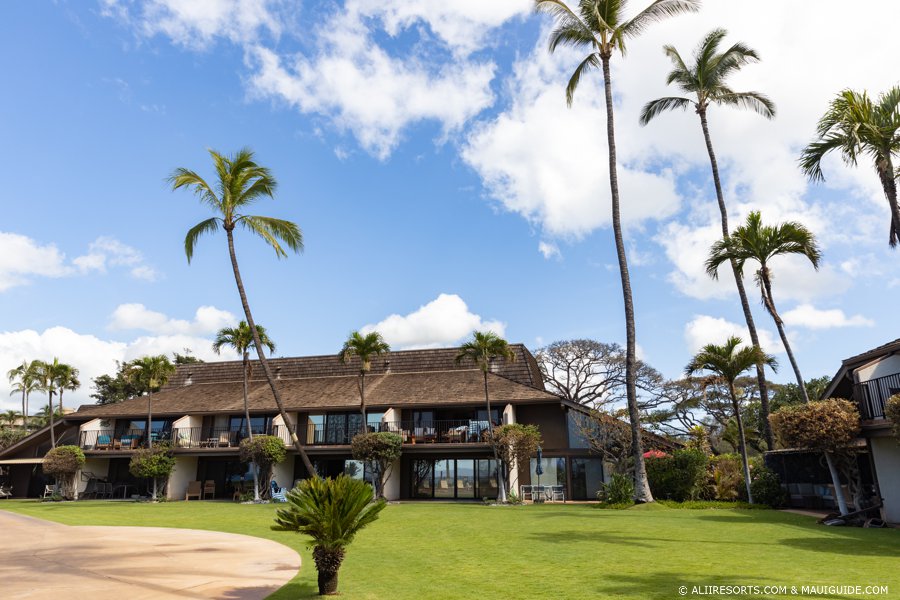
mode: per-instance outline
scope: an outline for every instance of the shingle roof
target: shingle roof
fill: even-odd
[[[484,402],[482,371],[470,367],[466,369],[402,373],[372,374],[367,376],[367,406],[371,408],[480,404]],[[240,381],[195,383],[178,387],[170,385],[152,397],[154,415],[178,415],[220,412],[238,412],[243,410],[242,385]],[[356,374],[339,376],[281,379],[278,384],[286,410],[352,409],[360,406]],[[558,397],[548,392],[490,373],[489,388],[491,399],[499,403],[513,402],[517,403],[559,401]],[[82,406],[73,416],[90,418],[143,415],[147,408],[147,397],[138,397],[120,403],[102,406],[94,405]],[[249,401],[250,410],[275,412],[277,408],[267,382],[255,381],[250,384]]]
[[[856,363],[863,362],[891,353],[900,351],[900,338],[882,345],[860,354],[853,356],[842,361],[842,364],[846,366],[851,366]]]

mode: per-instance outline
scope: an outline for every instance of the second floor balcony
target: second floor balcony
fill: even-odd
[[[305,444],[312,446],[350,445],[354,436],[364,431],[375,432],[390,432],[398,434],[404,444],[463,443],[486,443],[488,439],[488,421],[465,419],[454,420],[410,421],[388,421],[377,423],[370,423],[365,427],[360,423],[349,424],[342,422],[336,425],[329,425],[325,423],[307,423],[305,430]],[[290,435],[286,426],[280,425],[275,427],[273,434],[280,437],[286,445],[290,445]],[[304,439],[304,431],[302,425],[298,430],[299,438]]]
[[[888,399],[893,395],[900,393],[900,374],[893,374],[854,384],[853,392],[854,400],[858,405],[861,417],[863,421],[885,419],[885,406]]]

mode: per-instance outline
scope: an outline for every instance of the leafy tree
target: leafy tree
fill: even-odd
[[[496,428],[493,437],[502,465],[502,470],[508,473],[512,472],[513,464],[522,465],[528,465],[532,456],[534,456],[542,442],[541,434],[537,425],[513,424],[506,424]]]
[[[703,487],[708,463],[708,457],[704,452],[698,449],[682,449],[663,456],[647,459],[648,476],[655,499],[663,498],[681,502],[698,499]]]
[[[516,358],[514,351],[510,348],[507,341],[494,333],[489,331],[483,332],[475,331],[471,340],[464,343],[460,348],[455,359],[457,364],[466,361],[473,361],[482,372],[487,415],[489,420],[493,421],[488,384],[488,373],[492,362],[497,359],[513,362]],[[506,503],[506,483],[503,469],[498,469],[499,475],[499,490],[498,501]],[[494,438],[494,428],[497,424],[490,422],[488,429],[490,443],[492,447],[495,460],[500,464],[500,458]]]
[[[900,234],[900,208],[898,204],[896,176],[893,155],[900,152],[900,86],[894,86],[873,101],[866,93],[845,89],[831,102],[827,111],[818,122],[816,139],[805,148],[800,159],[800,165],[806,175],[812,180],[825,180],[820,164],[825,155],[833,151],[838,151],[846,165],[856,166],[860,155],[868,156],[872,161],[887,199],[891,216],[889,243],[891,247],[896,247]]]
[[[246,214],[242,212],[255,202],[266,197],[273,198],[277,183],[270,170],[255,163],[252,151],[243,148],[233,156],[227,157],[213,150],[209,150],[215,168],[217,180],[212,186],[195,172],[184,168],[177,168],[168,179],[174,191],[183,188],[191,189],[201,202],[211,208],[216,215],[197,224],[188,231],[185,238],[185,251],[188,262],[192,259],[196,243],[202,235],[215,233],[221,227],[225,232],[234,277],[246,319],[251,331],[257,355],[285,425],[308,473],[314,478],[316,472],[296,433],[296,427],[287,414],[274,376],[265,355],[264,347],[252,314],[238,264],[234,243],[234,229],[239,226],[260,237],[273,249],[279,258],[288,256],[281,243],[298,254],[303,248],[302,233],[297,225],[290,221],[264,216]]]
[[[29,397],[31,393],[38,390],[39,384],[34,361],[23,360],[22,364],[8,371],[7,375],[11,388],[10,395],[21,394],[23,423],[22,428],[27,431],[29,423]]]
[[[371,362],[374,357],[379,356],[390,351],[390,347],[384,340],[380,333],[375,330],[363,336],[359,331],[354,331],[349,336],[338,355],[339,360],[346,364],[355,356],[360,358],[360,369],[358,381],[358,387],[361,403],[362,426],[366,426],[365,380],[365,376],[371,369]]]
[[[51,448],[56,448],[55,423],[56,412],[53,409],[53,396],[56,392],[56,378],[53,363],[49,363],[39,360],[35,360],[32,364],[34,371],[34,378],[37,390],[47,393],[48,397],[48,406],[46,414],[50,428]],[[58,365],[58,359],[54,359],[54,363]]]
[[[893,394],[887,401],[885,405],[885,415],[892,423],[892,429],[895,439],[896,437],[899,444],[900,442],[900,394]]]
[[[59,363],[55,358],[51,366],[53,370],[55,382],[55,386],[58,392],[59,400],[59,409],[61,413],[65,414],[63,403],[63,395],[65,390],[76,391],[81,385],[79,378],[79,370],[71,365],[63,363]]]
[[[104,374],[92,379],[95,392],[89,395],[97,400],[98,405],[113,404],[149,393],[149,389],[145,387],[144,382],[129,377],[129,362],[121,363],[117,361],[115,375]]]
[[[65,445],[53,448],[44,456],[42,468],[44,473],[56,478],[58,491],[65,498],[70,498],[74,496],[74,476],[84,465],[86,461],[83,451],[78,446],[70,445]]]
[[[402,439],[398,434],[390,432],[380,432],[374,433],[365,432],[355,435],[351,442],[351,450],[353,458],[367,463],[376,475],[375,479],[377,483],[376,494],[378,498],[385,498],[384,489],[395,462],[400,458],[402,450]]]
[[[536,9],[552,14],[557,27],[550,34],[549,49],[551,53],[561,46],[569,46],[586,50],[588,54],[575,69],[566,88],[567,104],[571,106],[575,92],[583,75],[591,70],[602,69],[606,108],[609,175],[612,209],[612,222],[622,288],[626,325],[626,353],[625,374],[627,401],[632,430],[632,453],[635,466],[635,501],[649,503],[652,499],[644,466],[639,411],[636,388],[636,338],[633,299],[621,224],[613,108],[613,96],[610,63],[613,53],[617,51],[624,56],[627,40],[637,37],[651,24],[682,13],[699,10],[699,0],[656,0],[628,20],[624,17],[628,0],[580,0],[576,13],[563,0],[536,0]]]
[[[147,407],[148,411],[147,426],[147,442],[148,448],[152,448],[153,433],[152,428],[152,395],[163,387],[167,382],[170,376],[175,373],[176,369],[166,355],[161,354],[153,356],[144,356],[128,363],[127,375],[135,386],[147,390]],[[156,493],[154,488],[154,499]]]
[[[698,372],[707,371],[727,385],[738,430],[739,442],[749,502],[754,503],[750,485],[751,480],[741,411],[735,387],[735,380],[744,372],[761,362],[770,367],[774,372],[777,368],[777,363],[774,357],[765,354],[756,346],[741,346],[742,340],[735,336],[730,336],[723,345],[707,344],[693,358],[685,368],[685,375],[690,378]]]
[[[22,414],[17,411],[13,410],[8,410],[3,413],[0,413],[0,421],[4,421],[10,427],[14,425],[21,417],[22,419]]]
[[[129,464],[129,471],[134,477],[150,479],[152,483],[152,500],[157,501],[159,482],[166,482],[176,467],[176,459],[172,450],[167,444],[159,444],[155,446],[135,450],[131,457]]]
[[[790,406],[804,403],[804,396],[796,383],[788,383],[778,386],[772,398],[771,403],[773,411],[784,406]],[[806,397],[810,399],[820,399],[832,380],[829,376],[823,376],[818,378],[814,378],[806,381],[804,386],[806,390]]]
[[[246,438],[241,441],[240,448],[240,458],[242,462],[254,464],[254,484],[258,486],[258,479],[256,473],[257,468],[265,484],[267,491],[273,466],[284,461],[286,457],[286,451],[284,443],[279,437],[270,435],[258,435],[252,438]],[[255,492],[255,501],[259,501],[259,493]]]
[[[770,418],[775,433],[786,447],[795,448],[806,448],[823,452],[831,475],[839,510],[842,515],[849,512],[836,465],[835,456],[854,439],[859,432],[859,414],[855,404],[847,400],[830,398],[825,400],[784,407],[773,413]]]
[[[690,67],[672,45],[664,46],[665,53],[674,65],[667,77],[667,84],[674,84],[689,97],[665,97],[654,100],[646,104],[641,114],[640,123],[645,125],[666,111],[693,107],[699,118],[709,157],[720,215],[723,240],[729,237],[728,215],[721,183],[717,161],[708,125],[707,112],[711,106],[726,106],[753,110],[762,116],[771,119],[775,117],[775,106],[766,96],[758,92],[737,92],[731,89],[727,82],[728,78],[748,64],[758,62],[759,58],[755,50],[739,42],[720,52],[719,48],[727,33],[725,29],[715,29],[706,35],[694,52]],[[731,259],[731,266],[752,344],[760,348],[758,335],[742,278],[738,271],[736,261]],[[763,425],[767,446],[774,449],[774,441],[767,417],[769,412],[768,397],[764,368],[761,363],[756,368],[758,384],[761,391]]]
[[[250,418],[248,398],[248,383],[252,375],[252,364],[249,357],[249,352],[254,346],[253,334],[246,321],[242,320],[237,327],[220,329],[213,344],[213,350],[219,355],[222,348],[228,346],[242,355],[242,365],[243,399],[248,439],[253,440],[253,433]],[[270,353],[274,352],[276,347],[274,342],[269,338],[266,328],[261,325],[257,325],[257,332],[260,340]],[[254,500],[259,503],[260,497],[258,475],[255,463],[251,468],[254,481]]]
[[[755,211],[750,213],[745,224],[737,228],[730,237],[717,241],[711,248],[709,257],[706,262],[707,273],[714,278],[718,278],[718,269],[725,262],[735,261],[739,276],[743,276],[743,270],[747,261],[754,261],[760,266],[756,272],[756,281],[761,293],[763,304],[774,320],[805,402],[809,401],[804,381],[784,329],[784,324],[776,308],[772,292],[772,273],[769,265],[771,260],[778,256],[797,254],[806,257],[817,271],[821,254],[814,236],[808,229],[798,222],[787,222],[773,226],[762,225],[760,213]]]
[[[9,427],[0,427],[0,451],[1,451],[13,445],[28,435],[24,429],[20,429]]]
[[[358,532],[376,520],[386,504],[382,499],[371,503],[372,493],[371,487],[363,481],[341,475],[335,479],[314,477],[304,480],[287,495],[288,507],[277,511],[273,530],[294,531],[311,537],[314,545],[313,556],[318,574],[319,595],[331,595],[337,593],[339,569],[344,559],[347,548]]]
[[[612,464],[618,473],[630,473],[633,465],[630,459],[631,441],[631,429],[616,417],[599,410],[591,409],[587,414],[574,411],[569,411],[568,418],[572,420],[576,433],[592,452],[602,457],[604,461]]]

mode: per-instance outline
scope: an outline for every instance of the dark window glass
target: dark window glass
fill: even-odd
[[[412,494],[414,498],[431,498],[433,494],[433,465],[431,460],[417,460],[412,462]]]
[[[603,481],[603,468],[602,459],[598,458],[571,458],[572,478],[572,499],[577,500],[589,500],[596,499],[598,492]]]

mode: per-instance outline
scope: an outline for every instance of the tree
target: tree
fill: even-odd
[[[651,24],[682,13],[699,10],[699,0],[655,0],[629,20],[624,17],[627,0],[580,0],[577,14],[561,0],[536,0],[536,10],[551,13],[557,25],[550,35],[549,50],[552,54],[559,46],[569,46],[587,50],[588,54],[575,69],[566,88],[567,104],[571,106],[575,91],[583,75],[590,70],[602,69],[605,93],[609,173],[613,229],[623,296],[626,325],[626,354],[625,373],[628,407],[632,430],[632,452],[635,463],[635,498],[637,502],[648,502],[652,500],[644,466],[641,439],[640,417],[636,389],[636,338],[633,299],[621,224],[613,108],[613,96],[610,63],[613,53],[617,50],[624,56],[626,49],[626,40],[636,37]]]
[[[900,394],[894,394],[886,400],[884,413],[886,418],[890,420],[892,424],[892,432],[898,443],[900,443]]]
[[[506,340],[490,331],[483,332],[475,331],[472,338],[461,346],[455,359],[457,364],[467,360],[474,362],[482,372],[483,378],[485,401],[489,424],[488,430],[490,443],[492,447],[495,460],[498,465],[499,489],[498,502],[506,502],[507,495],[505,474],[501,465],[498,450],[494,438],[494,428],[497,424],[493,422],[488,385],[488,373],[492,362],[497,359],[513,362],[516,356]]]
[[[248,397],[248,383],[252,375],[252,365],[249,358],[249,352],[254,346],[253,335],[246,321],[241,320],[236,328],[223,328],[219,330],[213,344],[213,350],[219,355],[222,348],[227,346],[232,348],[242,356],[243,399],[248,439],[253,440],[253,433],[250,420]],[[269,337],[265,327],[257,324],[257,331],[260,341],[272,354],[275,350],[275,343]],[[259,502],[260,498],[258,475],[255,463],[251,466],[254,482],[254,501]]]
[[[104,374],[92,379],[95,392],[89,395],[96,400],[99,405],[112,404],[143,395],[149,392],[142,382],[129,377],[129,363],[121,363],[117,361],[115,375]]]
[[[58,493],[65,498],[72,498],[74,494],[74,476],[84,465],[86,461],[84,453],[78,446],[64,445],[52,449],[46,454],[43,460],[42,469],[44,473],[56,478]]]
[[[363,336],[360,332],[354,331],[349,336],[338,355],[339,360],[343,363],[349,362],[353,356],[359,357],[361,363],[358,381],[358,389],[360,394],[362,422],[364,428],[366,425],[365,382],[365,376],[371,369],[371,362],[374,357],[379,356],[390,351],[390,347],[384,340],[380,333],[373,331]]]
[[[55,413],[53,409],[53,396],[56,391],[56,379],[53,365],[40,360],[35,360],[32,364],[34,371],[34,376],[37,389],[48,394],[48,405],[46,414],[50,428],[51,448],[56,448],[55,423],[54,421]],[[58,364],[58,359],[54,359],[54,363]]]
[[[80,388],[81,384],[78,378],[79,374],[79,370],[71,365],[63,363],[59,363],[57,359],[54,359],[53,368],[56,387],[58,391],[60,413],[65,414],[63,403],[63,395],[65,390],[75,391]]]
[[[191,348],[184,348],[183,353],[173,352],[173,361],[175,365],[196,364],[204,364],[203,360],[193,355]]]
[[[148,448],[152,447],[152,395],[163,387],[167,382],[170,376],[177,370],[165,354],[143,356],[128,363],[126,371],[128,377],[137,388],[146,389],[148,414],[146,431]]]
[[[392,470],[395,461],[400,458],[402,450],[402,439],[398,434],[391,432],[364,432],[354,436],[351,442],[351,450],[353,458],[364,462],[375,472],[376,490],[376,497],[385,499],[384,488]]]
[[[176,467],[176,459],[169,444],[158,444],[157,446],[138,449],[132,454],[129,464],[129,471],[134,477],[151,479],[153,483],[152,488],[152,500],[157,501],[158,487],[159,482],[166,482]]]
[[[264,216],[248,215],[241,212],[257,201],[266,197],[273,199],[277,183],[270,171],[254,162],[252,150],[242,149],[230,158],[210,149],[209,153],[213,161],[217,178],[215,185],[211,186],[200,175],[189,169],[177,168],[169,178],[173,191],[182,188],[191,189],[201,202],[211,208],[217,215],[197,224],[188,231],[185,238],[185,251],[188,262],[192,260],[196,243],[202,235],[215,233],[221,227],[225,232],[234,277],[246,319],[251,331],[257,355],[279,411],[291,437],[292,442],[311,477],[316,477],[316,472],[296,433],[296,427],[287,414],[274,376],[265,355],[264,348],[252,315],[238,264],[234,243],[234,229],[239,226],[260,237],[273,249],[279,258],[288,256],[281,243],[298,254],[303,248],[302,233],[297,225],[290,221]]]
[[[11,428],[23,415],[17,411],[13,410],[8,410],[3,413],[0,413],[0,421],[4,421]]]
[[[690,377],[699,372],[708,371],[727,385],[738,430],[740,448],[749,502],[753,503],[750,472],[740,407],[735,389],[735,380],[744,372],[761,362],[776,371],[777,363],[773,356],[767,355],[756,346],[747,346],[739,348],[742,342],[740,338],[731,335],[726,341],[724,345],[708,344],[697,353],[685,368],[685,376]]]
[[[758,92],[735,92],[727,84],[727,79],[747,64],[757,62],[759,58],[755,50],[739,42],[720,53],[719,47],[727,32],[723,29],[715,29],[706,36],[694,52],[692,65],[688,66],[675,48],[669,44],[663,47],[674,66],[667,77],[667,84],[676,84],[688,97],[665,97],[654,100],[646,104],[640,116],[640,125],[645,125],[664,112],[677,109],[685,110],[692,105],[699,117],[709,157],[720,215],[723,240],[729,237],[728,216],[716,158],[708,125],[707,112],[711,105],[724,106],[753,110],[762,116],[771,119],[775,117],[775,106],[766,96]],[[755,347],[761,347],[744,285],[735,261],[730,260],[732,270],[752,343]],[[763,364],[757,364],[756,371],[762,404],[761,408],[765,437],[768,448],[774,448],[774,442],[767,418],[769,413],[768,398],[764,368]]]
[[[22,408],[22,416],[23,420],[22,424],[23,430],[27,431],[29,423],[29,398],[30,394],[38,389],[37,375],[34,361],[23,360],[22,364],[8,371],[7,375],[11,388],[10,395],[17,394],[21,394]]]
[[[634,471],[630,459],[631,441],[631,429],[623,422],[611,415],[596,409],[591,409],[587,414],[574,411],[569,412],[568,418],[572,420],[576,433],[592,452],[602,457],[604,462],[611,463],[617,473],[624,474]]]
[[[518,423],[506,424],[496,428],[493,437],[503,468],[507,472],[512,472],[513,465],[528,465],[532,456],[534,456],[542,442],[540,431],[536,425],[526,425]]]
[[[773,413],[770,417],[773,428],[784,445],[793,448],[807,448],[823,452],[831,475],[839,510],[843,516],[849,512],[834,457],[855,438],[859,431],[859,414],[855,404],[847,400],[830,398],[825,400],[784,407]]]
[[[860,155],[866,155],[871,158],[889,206],[891,217],[889,232],[889,245],[896,248],[900,234],[900,208],[898,204],[895,168],[893,162],[893,154],[900,152],[900,86],[894,86],[873,102],[866,93],[845,89],[831,102],[827,111],[818,122],[816,139],[803,150],[800,160],[800,165],[805,174],[812,180],[824,181],[821,162],[825,155],[833,151],[839,151],[846,165],[856,166]]]
[[[386,504],[382,499],[371,503],[372,493],[371,487],[363,481],[340,475],[336,479],[313,477],[303,481],[287,495],[288,507],[277,511],[273,529],[296,532],[310,536],[314,542],[313,557],[318,574],[319,595],[332,595],[337,593],[339,569],[344,559],[347,548],[358,532],[376,520]]]
[[[724,238],[713,245],[706,263],[707,273],[714,279],[718,277],[718,269],[723,263],[734,261],[737,267],[738,275],[742,277],[744,267],[747,261],[754,261],[760,266],[756,273],[756,281],[761,293],[763,305],[772,317],[775,323],[805,402],[809,401],[804,381],[784,329],[784,324],[778,313],[772,294],[772,274],[769,265],[773,257],[795,254],[806,256],[817,271],[821,254],[814,236],[806,227],[797,222],[787,222],[772,226],[763,225],[759,211],[754,211],[748,215],[746,223],[738,227],[729,238]]]
[[[253,464],[254,478],[254,484],[258,485],[257,468],[261,474],[267,491],[271,478],[272,467],[284,461],[286,457],[286,450],[283,442],[279,437],[270,435],[258,435],[252,438],[245,438],[240,445],[240,458],[242,462]],[[255,502],[259,501],[258,491],[255,495]]]

